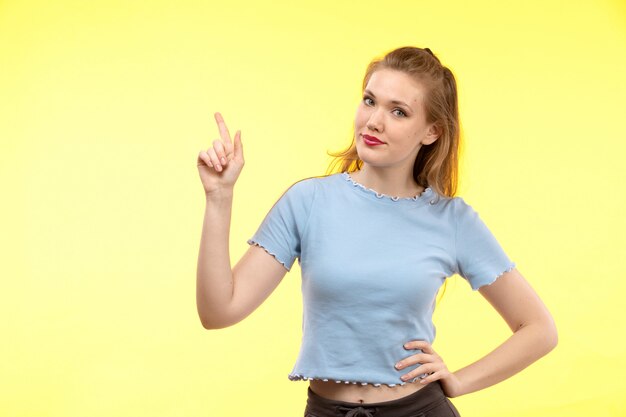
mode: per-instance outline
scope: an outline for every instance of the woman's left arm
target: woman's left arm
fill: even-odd
[[[435,352],[427,341],[419,340],[409,341],[404,348],[420,349],[423,353],[414,355],[401,361],[399,369],[418,362],[423,364],[406,375],[407,378],[430,372],[420,383],[427,384],[439,379],[446,396],[456,397],[486,388],[510,377],[519,372],[555,348],[558,341],[557,331],[553,318],[537,294],[515,267],[498,278],[491,284],[482,286],[478,290],[502,316],[514,334],[494,350],[479,360],[454,372],[448,370],[442,358]]]
[[[519,372],[554,349],[558,342],[557,330],[552,316],[538,295],[517,269],[513,267],[511,271],[506,272],[492,283],[477,289],[481,294],[501,315],[514,333],[507,340],[481,359],[442,378],[441,382],[445,391],[455,397],[483,389],[506,379]]]

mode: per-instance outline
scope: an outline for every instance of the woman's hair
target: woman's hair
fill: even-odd
[[[375,59],[368,65],[362,85],[362,94],[372,74],[377,70],[388,69],[400,71],[411,77],[425,88],[424,105],[427,123],[434,123],[441,128],[441,134],[436,141],[429,145],[422,145],[417,155],[413,168],[413,178],[421,187],[429,187],[439,194],[450,197],[456,196],[458,184],[458,159],[460,147],[460,129],[456,80],[451,70],[441,64],[440,60],[428,48],[410,47],[400,47],[388,53],[381,59]],[[325,173],[329,175],[338,172],[350,172],[360,169],[363,163],[358,156],[353,131],[351,144],[341,151],[328,154],[334,157]],[[443,297],[448,281],[444,280],[444,290],[439,299]]]
[[[457,193],[458,179],[458,156],[460,141],[460,130],[456,81],[451,70],[441,64],[438,58],[428,48],[408,47],[400,47],[388,53],[381,59],[375,59],[368,65],[362,85],[362,94],[372,74],[377,70],[386,69],[401,71],[420,83],[424,88],[424,106],[427,123],[434,123],[441,128],[441,134],[436,141],[429,145],[422,145],[417,155],[413,168],[413,178],[423,188],[429,187],[434,191],[445,196],[452,197]],[[363,163],[357,153],[353,130],[351,144],[346,148],[338,152],[328,152],[333,158],[327,170],[326,175],[345,171],[350,172],[360,169]]]

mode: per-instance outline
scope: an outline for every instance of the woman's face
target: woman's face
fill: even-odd
[[[421,85],[404,73],[396,70],[382,69],[374,72],[371,76],[364,91],[363,98],[358,107],[355,119],[355,138],[357,151],[359,158],[370,165],[381,166],[392,166],[410,164],[411,169],[422,144],[430,144],[437,139],[435,126],[426,123],[423,105],[423,89]],[[367,144],[364,140],[363,135],[374,136],[385,144],[372,146]]]

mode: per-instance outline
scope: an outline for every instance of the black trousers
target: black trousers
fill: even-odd
[[[356,403],[333,400],[318,395],[309,387],[306,407],[304,413],[304,417],[431,417],[460,417],[458,410],[445,395],[440,382],[437,380],[409,395],[395,400],[375,403]]]

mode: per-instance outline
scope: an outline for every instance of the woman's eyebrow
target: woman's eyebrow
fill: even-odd
[[[412,108],[407,104],[401,101],[395,100],[391,100],[390,103],[394,104],[398,104],[403,105],[410,109]],[[376,97],[371,91],[366,89],[365,92],[366,93],[370,95],[374,98],[376,98]]]

